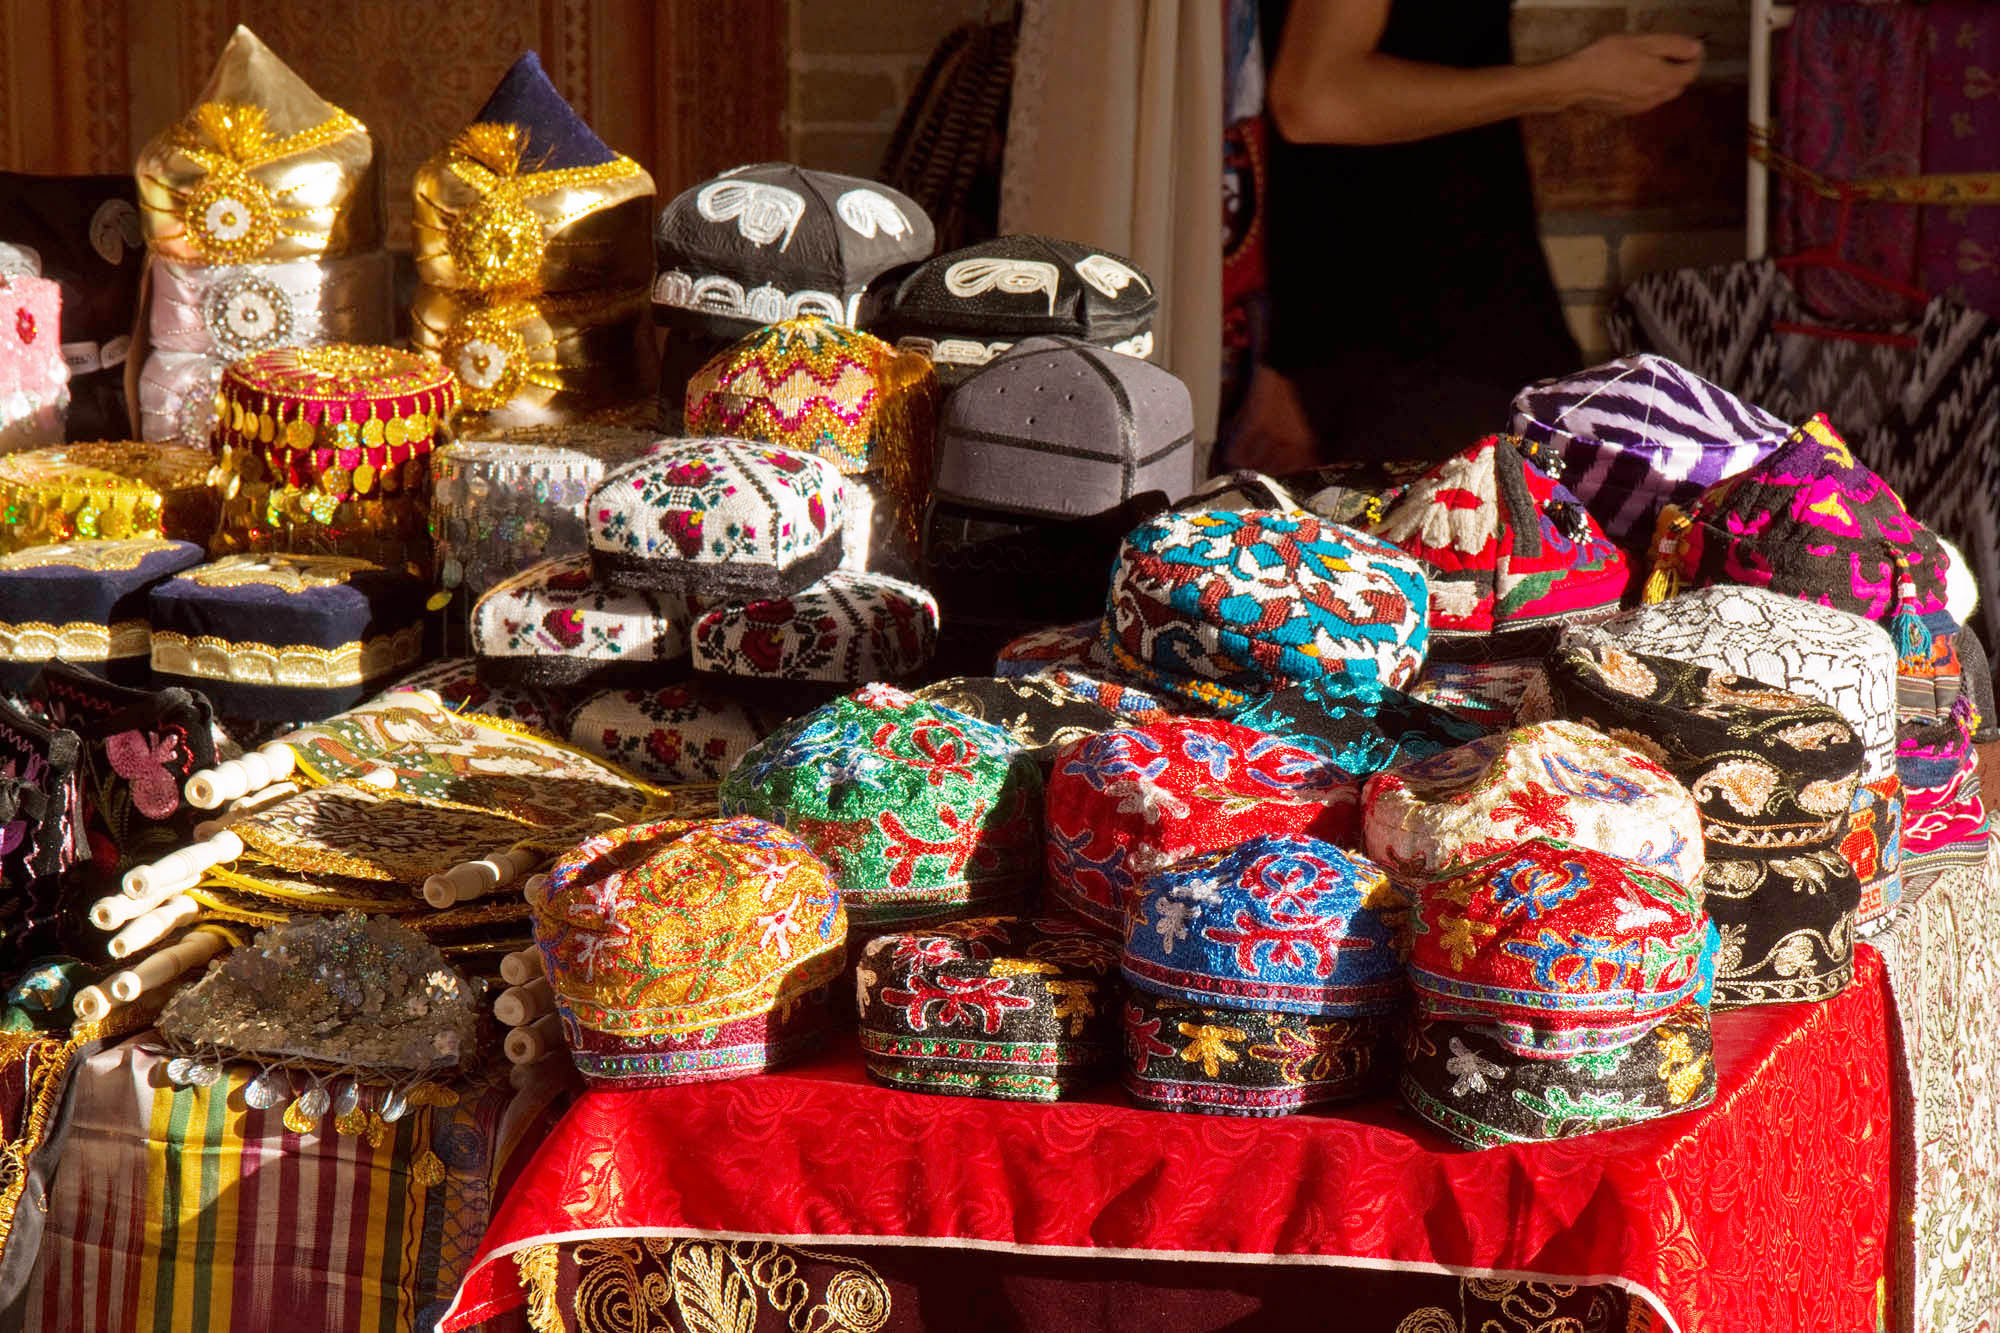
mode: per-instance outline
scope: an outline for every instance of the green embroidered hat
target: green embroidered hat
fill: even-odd
[[[872,684],[786,724],[745,754],[721,785],[720,800],[726,814],[751,814],[788,828],[833,869],[855,928],[877,930],[1018,907],[1040,870],[1042,781],[1038,765],[1001,729],[948,708],[926,703],[888,685]]]

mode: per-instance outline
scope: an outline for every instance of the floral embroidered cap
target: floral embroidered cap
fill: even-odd
[[[823,682],[851,686],[873,681],[905,680],[920,671],[936,650],[939,620],[936,602],[925,588],[884,575],[837,570],[792,596],[746,603],[729,603],[697,614],[691,629],[693,666],[697,671],[730,677]]]
[[[26,273],[0,269],[0,453],[58,443],[65,438],[70,373],[61,348],[62,292],[57,282],[31,269]]]
[[[614,584],[740,599],[780,597],[795,594],[841,565],[847,503],[845,483],[833,465],[813,454],[725,438],[690,441],[657,451],[608,473],[586,501],[593,562],[599,577]]]
[[[1145,879],[1133,899],[1121,968],[1132,987],[1199,1005],[1342,1017],[1373,1016],[1401,1011],[1408,995],[1405,971],[1410,905],[1381,870],[1363,857],[1306,834],[1267,834],[1175,862]]]
[[[1360,1097],[1378,1090],[1393,1068],[1395,1031],[1400,1019],[1373,1017],[1333,1017],[1254,1009],[1201,1007],[1127,987],[1122,1010],[1125,1061],[1123,1088],[1138,1104],[1151,1109],[1216,1115],[1279,1116]]]
[[[1432,468],[1405,491],[1371,531],[1429,566],[1431,653],[1446,658],[1529,656],[1553,639],[1552,627],[1565,620],[1614,613],[1631,577],[1624,554],[1612,543],[1574,495],[1529,458],[1516,440],[1492,435]]]
[[[1713,1005],[1718,1008],[1827,998],[1842,989],[1852,972],[1853,915],[1862,894],[1847,833],[1862,764],[1862,745],[1850,726],[1830,707],[1754,681],[1663,657],[1629,653],[1606,638],[1585,632],[1569,636],[1549,664],[1548,688],[1553,708],[1655,758],[1688,787],[1700,811],[1706,854],[1705,903],[1721,934]]]
[[[1702,828],[1695,801],[1665,765],[1629,743],[1571,721],[1547,721],[1486,737],[1426,759],[1409,761],[1369,778],[1362,798],[1363,849],[1399,881],[1418,886],[1476,859],[1499,854],[1537,838],[1556,838],[1640,865],[1685,886],[1699,884],[1704,863]]]
[[[23,690],[46,662],[57,658],[127,684],[144,684],[150,672],[150,590],[161,581],[204,560],[204,551],[196,544],[152,537],[88,540],[25,548],[0,557],[0,689]]]
[[[575,554],[541,562],[499,582],[478,599],[472,610],[472,638],[482,677],[497,685],[604,688],[615,684],[657,683],[674,672],[687,670],[689,616],[685,598],[679,594],[613,587],[595,580],[588,554]]]
[[[1263,834],[1308,834],[1333,842],[1352,841],[1357,825],[1359,781],[1315,752],[1232,723],[1212,720],[1175,719],[1144,726],[1121,728],[1074,742],[1057,754],[1046,792],[1046,890],[1052,902],[1090,922],[1109,938],[1123,942],[1143,882],[1169,864],[1198,853],[1227,848]]]
[[[1078,923],[1064,918],[977,917],[876,937],[862,951],[857,977],[862,1044],[869,1076],[886,1085],[912,1090],[1013,1100],[1053,1101],[1084,1088],[1110,1072],[1117,1044],[1117,949]]]
[[[800,1006],[824,1020],[825,1006],[808,998],[837,976],[844,964],[848,920],[831,874],[799,839],[755,817],[712,821],[662,820],[613,830],[585,839],[527,887],[536,940],[546,963],[572,1057],[587,1083],[609,1087],[645,1087],[739,1076],[798,1057],[824,1037],[824,1022],[784,1023],[785,1011]],[[687,1037],[776,1013],[773,1023],[736,1028],[741,1044],[703,1046]]]
[[[567,720],[569,742],[666,786],[721,782],[752,747],[787,721],[824,701],[825,692],[791,695],[744,691],[717,679],[695,678],[660,686],[604,690],[578,699]]]
[[[1446,1019],[1418,1019],[1411,1028],[1400,1078],[1401,1099],[1416,1116],[1457,1143],[1470,1148],[1561,1139],[1637,1123],[1705,1106],[1715,1099],[1716,1077],[1708,1009],[1693,1002],[1682,1005],[1631,1043],[1608,1051],[1544,1059],[1523,1059],[1482,1025]]]
[[[1166,513],[1133,529],[1125,538],[1112,572],[1101,632],[1104,651],[1115,668],[1199,702],[1223,708],[1241,705],[1253,696],[1328,676],[1351,676],[1358,689],[1406,684],[1422,663],[1428,640],[1428,581],[1420,563],[1378,539],[1300,511]]]
[[[989,907],[1016,907],[1038,879],[1042,785],[1039,769],[999,728],[915,698],[890,686],[873,684],[785,724],[748,752],[724,780],[720,799],[726,813],[759,815],[791,830],[831,867],[856,928],[876,929],[937,920]]]

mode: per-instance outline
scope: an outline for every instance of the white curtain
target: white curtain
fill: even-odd
[[[1147,272],[1161,298],[1155,359],[1186,381],[1193,397],[1197,440],[1204,457],[1216,434],[1221,356],[1223,16],[1215,0],[1024,0],[1004,166],[1000,221],[1002,232],[1040,232],[1123,252]]]

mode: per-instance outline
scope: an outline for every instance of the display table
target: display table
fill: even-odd
[[[783,1246],[946,1248],[1018,1256],[1320,1266],[1332,1299],[1357,1269],[1621,1287],[1676,1330],[1876,1328],[1890,1227],[1892,1081],[1882,959],[1862,945],[1853,984],[1830,1002],[1721,1014],[1714,1025],[1720,1091],[1711,1107],[1646,1125],[1550,1144],[1463,1152],[1405,1118],[1386,1097],[1338,1113],[1262,1121],[1137,1110],[1110,1087],[1083,1101],[1047,1106],[912,1094],[870,1084],[853,1043],[786,1072],[689,1088],[587,1093],[570,1109],[503,1202],[444,1326],[464,1329],[536,1298],[553,1302],[560,1247],[679,1238],[750,1238]],[[941,1281],[959,1266],[938,1255]]]

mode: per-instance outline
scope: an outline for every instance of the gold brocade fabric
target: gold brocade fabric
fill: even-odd
[[[772,1242],[647,1237],[638,1239],[608,1238],[563,1245],[534,1245],[514,1255],[527,1303],[528,1323],[538,1333],[677,1333],[681,1330],[726,1330],[730,1333],[875,1333],[889,1323],[892,1290],[872,1266],[861,1260]]]
[[[537,171],[520,160],[525,134],[514,125],[474,123],[444,151],[419,167],[414,183],[413,252],[420,282],[435,288],[494,297],[640,288],[651,284],[653,262],[652,237],[654,182],[644,169],[625,156],[600,165]]]
[[[239,27],[226,45],[206,86],[188,114],[155,137],[140,154],[136,170],[143,228],[150,248],[161,257],[190,264],[236,264],[257,261],[336,257],[380,246],[383,232],[381,187],[372,140],[359,121],[322,99],[247,28]]]
[[[328,648],[292,644],[278,645],[246,640],[228,640],[213,636],[190,636],[173,630],[153,629],[149,643],[154,671],[179,678],[295,688],[334,689],[383,679],[422,660],[423,626],[420,622],[393,633]]]
[[[22,451],[0,457],[0,553],[80,539],[153,537],[206,543],[215,528],[219,497],[211,481],[212,459],[206,450],[176,444],[121,441],[62,445]]]
[[[654,375],[649,331],[650,295],[644,286],[568,296],[517,297],[492,301],[427,286],[420,289],[412,310],[412,345],[441,363],[457,380],[462,405],[470,412],[492,414],[493,423],[569,418],[652,396]]]

